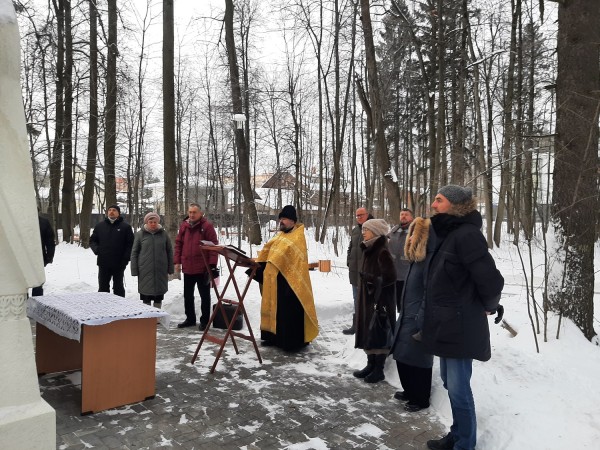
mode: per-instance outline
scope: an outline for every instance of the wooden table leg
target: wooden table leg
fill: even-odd
[[[79,370],[82,368],[82,344],[75,340],[66,338],[55,333],[40,323],[36,323],[36,349],[35,356],[38,376],[50,373]]]

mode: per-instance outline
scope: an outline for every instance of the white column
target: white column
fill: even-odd
[[[37,377],[30,323],[25,314],[27,291],[29,287],[41,285],[44,280],[43,264],[31,166],[28,151],[26,130],[19,75],[20,49],[18,27],[11,0],[0,0],[0,252],[3,267],[0,271],[0,449],[56,449],[56,428],[55,411],[41,398]]]

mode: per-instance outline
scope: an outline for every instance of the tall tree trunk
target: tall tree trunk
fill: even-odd
[[[461,21],[461,39],[459,65],[458,88],[457,115],[454,119],[454,123],[456,128],[456,138],[454,142],[452,159],[451,164],[451,179],[453,184],[463,185],[465,181],[466,164],[465,161],[465,128],[466,94],[467,72],[466,64],[468,60],[467,51],[467,44],[469,24],[469,13],[467,0],[463,0],[461,7],[462,18]]]
[[[118,54],[117,39],[117,0],[108,0],[108,27],[109,31],[108,36],[106,83],[105,128],[104,153],[105,197],[106,206],[117,203],[115,170],[117,101],[117,72],[116,63]]]
[[[59,227],[58,218],[58,210],[60,202],[60,189],[63,145],[64,123],[64,86],[63,82],[64,72],[65,51],[64,32],[64,13],[63,0],[53,0],[53,4],[56,16],[57,26],[57,45],[56,68],[56,99],[55,114],[56,120],[54,142],[49,165],[50,179],[49,210],[54,228],[58,234]]]
[[[164,181],[165,203],[165,228],[174,243],[178,228],[177,193],[176,155],[175,146],[175,110],[174,87],[174,0],[163,0],[163,74],[163,123],[164,133],[163,137],[164,157]]]
[[[85,248],[89,247],[90,230],[91,226],[90,222],[91,216],[96,175],[97,140],[98,126],[98,72],[97,27],[97,11],[96,0],[88,0],[89,6],[90,28],[90,109],[87,156],[86,167],[86,174],[80,218],[80,244]]]
[[[485,152],[485,141],[483,129],[483,123],[482,104],[480,96],[481,89],[480,78],[480,64],[475,64],[473,68],[473,89],[474,107],[476,126],[476,150],[480,176],[482,176],[481,185],[485,207],[485,215],[486,239],[489,248],[493,248],[492,230],[493,216],[492,205],[490,191],[491,186],[489,182],[491,178],[492,167],[488,167],[486,163]],[[474,50],[470,33],[469,34],[469,47],[472,60],[477,60]]]
[[[557,107],[552,209],[558,256],[563,265],[559,270],[552,270],[550,306],[554,310],[573,320],[587,338],[591,339],[596,335],[593,322],[595,224],[599,207],[598,168],[598,158],[600,93],[598,47],[600,40],[600,2],[588,0],[575,0],[558,4],[558,71],[556,89]]]
[[[385,129],[381,99],[381,94],[378,77],[372,27],[370,15],[369,0],[360,0],[361,8],[361,21],[363,25],[363,31],[365,43],[365,50],[367,70],[367,75],[374,125],[373,132],[377,164],[381,173],[387,194],[387,198],[389,205],[389,216],[395,218],[399,216],[400,208],[400,194],[399,187],[395,178],[390,170],[391,166],[386,144]]]
[[[437,40],[436,51],[437,63],[437,80],[438,102],[436,126],[436,143],[434,155],[432,155],[435,160],[432,164],[433,170],[431,176],[432,196],[435,196],[440,186],[447,185],[446,141],[446,99],[445,89],[446,55],[445,28],[444,16],[445,12],[443,0],[437,0]]]
[[[520,5],[517,20],[517,44],[516,48],[517,52],[516,59],[516,91],[515,95],[516,103],[515,138],[514,176],[511,214],[512,212],[512,222],[513,242],[516,246],[520,240],[521,225],[523,222],[523,179],[524,173],[523,162],[524,139],[523,141],[524,107],[524,89],[523,78],[524,74],[523,57],[523,39],[522,16]]]
[[[515,83],[514,76],[516,53],[516,33],[521,0],[511,0],[511,9],[512,15],[510,44],[509,61],[507,72],[507,81],[503,107],[504,125],[501,173],[501,184],[499,194],[498,206],[494,231],[494,242],[499,247],[501,238],[502,228],[507,208],[508,191],[510,192],[511,175],[510,172],[510,160],[512,152],[512,145],[514,138],[513,115],[513,110]]]
[[[73,116],[72,112],[73,106],[73,45],[71,13],[71,0],[63,0],[65,23],[65,68],[63,81],[64,83],[65,101],[64,118],[65,122],[63,142],[64,144],[64,154],[62,196],[61,208],[63,233],[62,238],[64,242],[71,242],[73,227],[73,216],[72,205],[74,198],[73,167]]]
[[[533,179],[533,137],[534,132],[535,96],[535,66],[537,61],[536,54],[536,42],[537,36],[532,17],[529,23],[529,39],[530,47],[529,52],[527,90],[526,133],[528,137],[525,142],[525,148],[523,176],[523,187],[524,191],[523,200],[523,228],[526,239],[531,239],[533,235],[535,219],[534,209],[537,205],[535,194]]]
[[[235,129],[235,138],[239,164],[238,169],[239,181],[244,201],[244,212],[246,227],[246,231],[249,243],[256,245],[260,244],[262,239],[261,235],[260,224],[254,200],[254,192],[252,188],[250,177],[250,164],[249,151],[245,138],[243,129]],[[233,22],[233,0],[226,0],[225,18],[226,44],[229,66],[232,104],[234,113],[239,114],[243,113],[243,107],[240,86],[239,72],[238,68],[234,37]]]

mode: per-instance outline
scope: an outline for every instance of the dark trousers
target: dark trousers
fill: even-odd
[[[186,321],[196,323],[195,301],[194,294],[195,288],[197,285],[201,300],[201,312],[200,323],[207,324],[210,317],[210,313],[211,301],[209,277],[207,273],[195,274],[183,274],[184,290],[184,305],[186,317]]]
[[[410,403],[416,404],[424,408],[430,407],[430,400],[432,377],[432,368],[422,368],[406,364],[396,361],[397,368],[400,380],[406,396],[409,400]]]
[[[140,294],[140,298],[143,302],[144,304],[151,305],[151,302],[154,302],[154,307],[158,308],[160,309],[162,305],[162,301],[164,300],[164,295],[150,295]]]
[[[98,279],[99,287],[98,292],[110,292],[110,283],[111,277],[113,282],[113,290],[114,294],[125,298],[124,277],[124,269],[118,268],[110,268],[99,266]]]

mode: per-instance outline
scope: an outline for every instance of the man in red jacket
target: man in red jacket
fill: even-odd
[[[214,226],[205,218],[200,206],[196,203],[190,203],[188,210],[188,218],[183,221],[179,229],[175,244],[174,262],[176,272],[183,272],[184,292],[184,303],[186,320],[178,325],[178,329],[196,325],[196,319],[194,291],[197,284],[201,300],[201,314],[199,328],[202,332],[206,328],[210,315],[211,298],[210,293],[210,279],[205,261],[209,264],[210,269],[217,269],[218,255],[214,252],[205,252],[204,258],[200,249],[201,241],[210,241],[217,245],[218,239]]]

